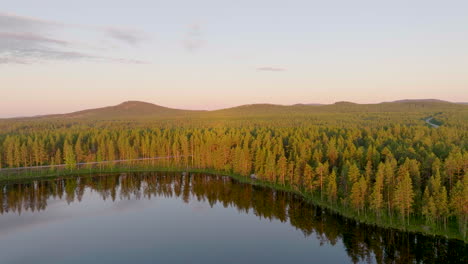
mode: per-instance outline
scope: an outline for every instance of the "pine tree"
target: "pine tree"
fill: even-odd
[[[438,209],[438,215],[443,219],[444,227],[445,228],[446,228],[447,220],[447,218],[449,214],[448,200],[447,191],[445,187],[446,186],[442,186],[440,191],[438,194],[437,199],[437,203],[436,205]]]
[[[355,183],[357,182],[361,175],[359,169],[355,163],[353,163],[350,167],[348,171],[348,180],[351,186]]]
[[[395,192],[394,201],[395,207],[400,213],[403,219],[403,220],[408,219],[408,225],[409,223],[409,215],[412,211],[413,200],[414,194],[413,190],[411,177],[410,177],[408,172],[406,171],[401,177],[398,182]]]
[[[328,174],[329,166],[328,162],[324,162],[326,163],[319,163],[316,169],[316,174],[318,178],[320,188],[320,192],[321,200],[323,200],[323,187],[324,179],[327,175]]]
[[[84,160],[84,153],[82,149],[82,143],[81,136],[79,136],[75,144],[75,154],[77,162],[83,162]]]
[[[436,208],[434,202],[434,200],[430,193],[429,188],[426,186],[425,190],[423,194],[422,209],[421,213],[425,218],[428,223],[433,223],[436,217]]]
[[[366,179],[369,183],[372,179],[373,181],[373,174],[372,161],[368,160],[366,165],[365,172]]]
[[[71,170],[72,169],[76,168],[76,157],[72,146],[67,140],[64,144],[64,159],[66,166],[66,168]]]
[[[336,139],[334,138],[332,138],[329,142],[327,149],[327,155],[330,165],[335,166],[338,158],[338,152],[336,148]]]
[[[269,152],[267,155],[265,167],[265,176],[268,180],[272,182],[276,180],[276,172],[275,174],[276,168],[275,156],[273,153]]]
[[[63,161],[62,158],[61,150],[59,149],[57,149],[55,155],[54,160],[54,164],[59,165],[61,165]]]
[[[457,217],[460,232],[465,240],[466,239],[468,224],[468,172],[466,172],[464,176],[463,180],[458,181],[452,191],[450,201],[450,207],[453,215]]]
[[[314,177],[314,172],[312,167],[308,164],[306,164],[304,168],[304,185],[307,190],[311,192],[312,192],[315,190]]]
[[[279,159],[277,163],[277,167],[278,183],[282,185],[284,185],[287,171],[287,161],[285,156],[283,154]]]
[[[20,153],[21,151],[21,162],[22,166],[26,167],[30,165],[29,163],[28,156],[29,151],[26,145],[26,143],[23,143],[21,146]]]
[[[295,165],[293,161],[289,161],[288,163],[288,167],[287,174],[289,177],[290,178],[288,180],[289,184],[293,185],[295,181],[294,179],[295,177],[294,173],[295,171]]]
[[[383,194],[385,166],[383,163],[379,163],[378,169],[377,170],[375,182],[373,186],[371,195],[370,196],[370,208],[379,216],[382,209],[384,205]]]
[[[327,192],[328,202],[332,203],[332,204],[336,201],[337,197],[337,191],[336,174],[336,170],[333,170],[330,174],[327,181],[327,185],[326,192]]]
[[[366,197],[367,193],[367,184],[366,180],[364,176],[361,176],[358,182],[354,183],[351,190],[351,195],[350,197],[351,201],[351,205],[358,211],[358,215],[360,214],[361,210],[363,210],[365,206]]]
[[[316,148],[313,153],[312,158],[316,165],[317,164],[322,162],[323,156],[322,151],[318,148]]]
[[[386,199],[387,209],[389,215],[392,216],[392,211],[394,206],[393,203],[395,180],[395,166],[396,162],[394,159],[390,158],[389,159],[387,155],[387,159],[385,161],[384,180],[385,186],[384,190]],[[389,155],[391,154],[386,154]]]
[[[20,142],[19,138],[15,138],[17,139],[14,142],[14,166],[19,167],[20,167],[21,161],[21,149]],[[40,161],[38,164],[39,165],[41,165]]]

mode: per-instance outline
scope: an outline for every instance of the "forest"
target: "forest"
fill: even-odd
[[[0,120],[0,169],[57,164],[66,164],[66,169],[73,172],[77,163],[164,156],[175,156],[166,166],[204,170],[249,177],[253,174],[260,181],[303,194],[316,203],[360,220],[385,226],[408,228],[423,232],[444,234],[466,240],[468,227],[468,106],[447,104],[408,104],[354,105],[350,103],[340,103],[333,106],[317,107],[299,106],[292,108],[260,105],[236,108],[215,112],[199,112],[174,116],[137,118],[128,115],[124,118],[109,115],[80,118],[59,116],[41,118]],[[432,116],[441,127],[430,127],[424,120]]]

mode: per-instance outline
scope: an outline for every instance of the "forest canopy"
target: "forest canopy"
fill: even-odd
[[[173,163],[178,166],[212,170],[246,176],[255,174],[258,179],[310,194],[324,204],[352,212],[359,217],[371,216],[380,221],[396,219],[402,225],[410,224],[410,220],[420,219],[429,227],[445,229],[455,226],[461,237],[466,238],[468,219],[468,106],[439,102],[408,102],[362,105],[343,102],[324,106],[297,105],[293,106],[251,105],[215,111],[191,111],[164,109],[154,109],[146,104],[141,112],[138,108],[97,110],[78,114],[0,120],[0,168],[9,168],[61,164],[67,164],[67,169],[73,170],[77,163],[164,156],[175,156]],[[433,116],[440,128],[432,127],[424,121]]]

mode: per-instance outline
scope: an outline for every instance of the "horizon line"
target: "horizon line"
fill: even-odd
[[[351,101],[342,100],[331,103],[305,103],[283,104],[263,102],[243,104],[225,107],[213,109],[197,109],[177,108],[166,106],[159,104],[147,101],[137,100],[127,100],[117,104],[101,106],[93,107],[66,112],[56,113],[51,113],[32,115],[15,116],[7,117],[0,117],[0,119],[11,119],[32,118],[43,117],[47,116],[60,115],[64,115],[71,114],[84,111],[94,110],[111,107],[115,107],[127,103],[143,103],[161,107],[174,110],[189,111],[197,111],[210,112],[223,110],[246,106],[265,105],[280,106],[284,106],[284,107],[301,105],[310,106],[324,106],[331,105],[339,103],[348,103],[360,105],[374,105],[386,103],[417,102],[425,101],[426,102],[440,102],[458,104],[468,104],[468,102],[455,102],[441,99],[433,98],[428,98],[410,99],[406,98],[404,99],[400,99],[389,101],[358,103]]]

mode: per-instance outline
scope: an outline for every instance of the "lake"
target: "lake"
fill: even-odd
[[[129,173],[60,178],[0,185],[0,263],[354,263],[360,262],[369,263],[468,263],[468,245],[461,241],[404,232],[361,224],[310,204],[293,194],[238,182],[226,176],[203,174],[190,174],[171,172],[153,172],[149,173]]]

